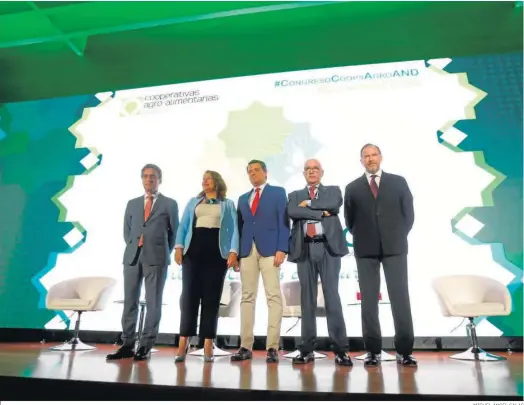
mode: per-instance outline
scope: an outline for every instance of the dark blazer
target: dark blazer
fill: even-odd
[[[290,228],[289,219],[287,215],[287,196],[284,188],[266,184],[262,192],[257,210],[253,217],[249,203],[251,191],[240,196],[237,204],[238,222],[240,237],[240,258],[249,256],[254,241],[258,252],[261,256],[266,257],[274,256],[278,250],[287,254]]]
[[[373,195],[365,174],[346,186],[344,201],[344,213],[346,225],[349,231],[353,236],[353,241],[355,256],[360,257],[376,257],[382,255],[399,255],[408,253],[408,246],[407,237],[414,223],[414,217],[413,198],[407,183],[403,177],[396,175],[382,172],[377,200]]]
[[[308,220],[316,220],[322,223],[324,235],[327,240],[328,248],[331,254],[341,257],[349,253],[338,214],[343,202],[341,191],[338,186],[325,186],[321,184],[318,189],[317,197],[311,201],[311,207],[299,207],[298,204],[305,200],[310,200],[308,189],[306,188],[289,193],[288,214],[293,221],[289,249],[288,261],[295,263],[302,258],[305,251],[304,232],[304,228]],[[328,211],[331,215],[323,218],[323,211]]]
[[[143,195],[129,201],[126,208],[124,222],[124,238],[126,245],[123,261],[123,265],[130,265],[133,261],[136,255],[140,236],[143,232],[143,245],[141,254],[142,260],[146,265],[164,267],[170,264],[170,255],[175,244],[175,238],[179,223],[178,206],[176,201],[161,194],[159,194],[154,204],[148,220],[144,222],[145,199]]]

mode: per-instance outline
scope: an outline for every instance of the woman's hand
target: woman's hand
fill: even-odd
[[[237,261],[237,254],[233,252],[231,252],[228,257],[227,262],[227,267],[228,269],[232,267],[235,268],[236,268],[238,264]]]
[[[176,261],[177,265],[181,265],[182,264],[183,254],[183,249],[181,248],[176,248],[175,251],[175,263]]]

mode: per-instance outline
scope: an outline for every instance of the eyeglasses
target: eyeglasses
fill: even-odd
[[[318,167],[305,167],[304,170],[304,172],[316,171],[320,171],[321,169]]]

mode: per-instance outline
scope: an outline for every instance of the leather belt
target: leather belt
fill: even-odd
[[[326,241],[326,240],[325,236],[321,235],[323,236],[316,236],[312,238],[307,236],[305,238],[305,242],[308,243],[322,243]]]

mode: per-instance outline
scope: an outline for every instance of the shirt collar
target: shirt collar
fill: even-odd
[[[160,193],[158,191],[155,193],[151,194],[154,200],[155,199],[156,199]],[[144,195],[144,199],[147,199],[148,195],[146,192]]]
[[[382,169],[380,169],[375,173],[375,177],[376,176],[380,179],[382,176]],[[366,171],[365,174],[367,179],[370,180],[371,180],[371,176],[374,175]]]
[[[259,186],[253,187],[252,191],[253,190],[254,193],[256,190],[256,188],[259,188],[261,193],[267,184],[268,183],[266,183],[263,184]]]

